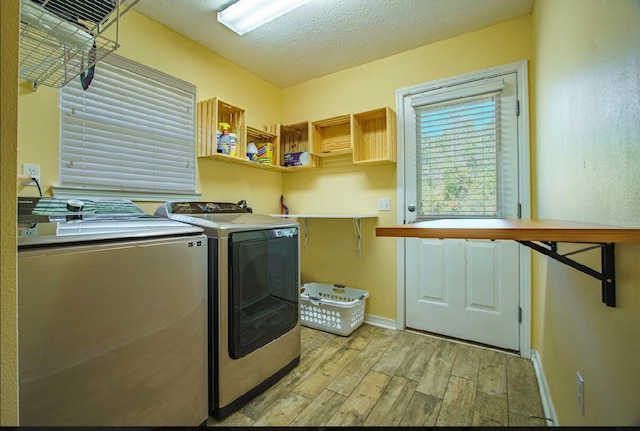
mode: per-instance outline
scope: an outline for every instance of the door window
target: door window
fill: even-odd
[[[408,192],[414,194],[415,209],[414,218],[419,219],[469,217],[483,218],[517,217],[518,197],[518,174],[517,141],[515,136],[516,124],[515,73],[488,79],[484,78],[447,87],[412,94],[409,100],[410,110],[413,114],[412,125],[415,135],[415,173],[415,189],[409,187]]]
[[[498,211],[497,174],[497,156],[500,142],[498,109],[500,94],[496,92],[452,101],[423,106],[416,109],[417,121],[417,173],[419,177],[418,199],[420,211],[419,216],[456,216],[495,217]]]

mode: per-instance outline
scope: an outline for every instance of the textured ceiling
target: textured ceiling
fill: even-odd
[[[214,51],[223,57],[279,87],[286,87],[445,39],[532,13],[533,0],[312,0],[295,10],[240,37],[217,21],[216,11],[230,0],[140,0],[135,10]]]

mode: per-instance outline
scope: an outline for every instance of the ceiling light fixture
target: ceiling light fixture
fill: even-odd
[[[242,35],[282,15],[291,11],[310,0],[239,0],[223,10],[218,12],[217,17],[220,22],[238,34]]]

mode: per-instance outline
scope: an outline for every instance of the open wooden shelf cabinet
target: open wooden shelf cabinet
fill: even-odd
[[[199,158],[204,158],[282,172],[294,172],[321,167],[322,158],[352,154],[354,164],[365,165],[396,163],[396,116],[394,111],[388,107],[353,114],[349,114],[311,122],[307,121],[289,125],[278,124],[267,127],[265,131],[246,125],[246,110],[222,101],[218,97],[202,101],[197,103],[197,153]],[[217,134],[218,126],[221,122],[230,124],[230,132],[236,135],[236,155],[228,155],[217,153]],[[270,164],[247,160],[246,146],[251,140],[257,145],[268,144],[272,147],[273,155]],[[302,166],[285,166],[285,154],[298,152],[309,152],[309,164]]]

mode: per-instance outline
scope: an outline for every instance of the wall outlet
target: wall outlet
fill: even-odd
[[[379,199],[378,200],[378,210],[381,211],[390,211],[390,199],[388,198],[381,198]]]
[[[18,231],[19,236],[37,236],[37,225],[33,226],[34,227],[19,228]]]
[[[584,380],[580,372],[578,370],[577,375],[577,380],[576,378],[577,386],[577,405],[580,412],[583,417],[584,415]]]
[[[32,164],[23,164],[23,175],[26,175],[37,178],[38,183],[40,183],[40,165]],[[25,185],[29,185],[36,186],[36,182],[31,180],[25,180],[23,184]]]

